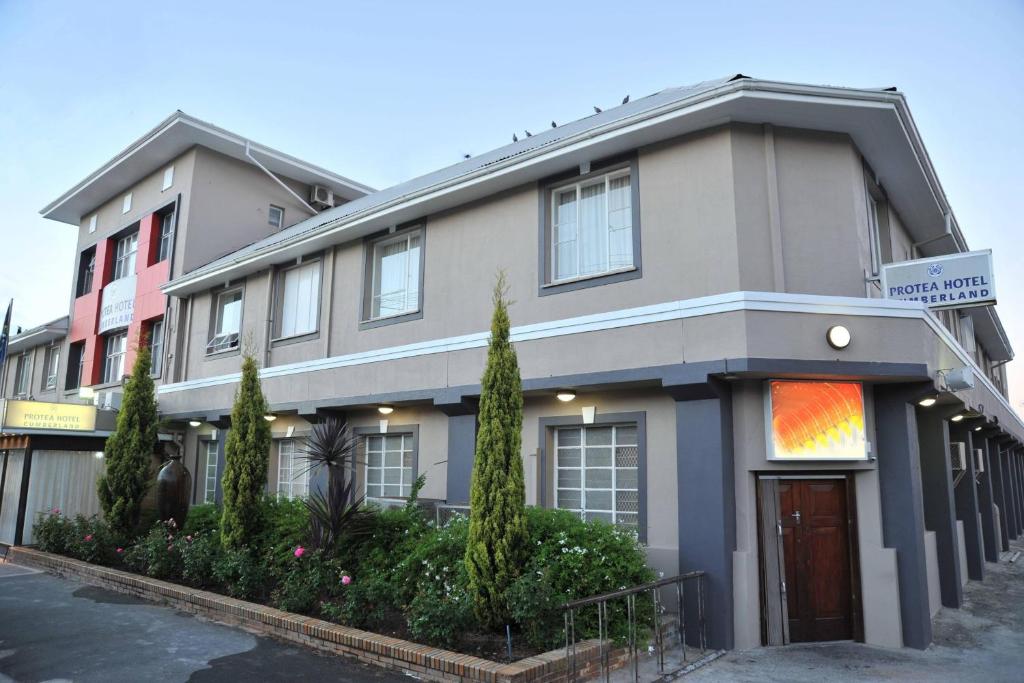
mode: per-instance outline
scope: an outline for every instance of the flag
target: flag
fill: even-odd
[[[7,310],[2,329],[0,332],[0,367],[2,367],[6,358],[9,338],[11,318],[12,313],[13,299],[11,299]]]

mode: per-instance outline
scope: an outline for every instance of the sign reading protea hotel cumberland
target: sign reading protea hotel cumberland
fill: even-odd
[[[136,287],[136,276],[132,275],[112,281],[103,289],[100,315],[98,325],[98,333],[102,334],[108,331],[128,326],[131,322],[133,317]]]
[[[882,286],[886,298],[893,299],[921,301],[932,309],[957,308],[990,305],[996,304],[996,292],[994,283],[991,249],[894,263],[884,265],[881,276]]]

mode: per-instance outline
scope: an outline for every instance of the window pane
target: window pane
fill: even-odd
[[[631,266],[633,262],[632,245],[632,218],[630,176],[626,175],[613,178],[609,181],[608,214],[609,244],[609,268],[613,269]]]
[[[557,433],[558,446],[579,446],[581,443],[581,429],[577,428],[571,428],[567,429],[559,429]]]
[[[555,279],[563,279],[578,276],[578,247],[576,189],[567,190],[557,193],[554,204],[552,235],[554,247],[553,254]]]
[[[610,489],[612,485],[612,470],[610,469],[589,469],[585,470],[585,485],[588,490],[593,488],[602,489]]]
[[[560,467],[577,467],[581,465],[581,451],[577,448],[560,448],[557,455],[558,461]]]
[[[603,179],[600,183],[582,187],[579,216],[580,226],[579,234],[580,248],[580,276],[600,272],[608,269],[608,248],[605,206],[605,187]]]
[[[585,519],[588,521],[593,521],[597,520],[602,521],[609,523],[612,523],[612,512],[596,512],[588,511],[585,515]]]
[[[586,449],[586,467],[612,467],[612,449],[607,447],[594,447]]]
[[[560,488],[581,488],[581,472],[577,469],[559,469],[557,473],[557,486]]]
[[[556,506],[563,509],[580,510],[582,503],[582,493],[578,490],[558,490]]]
[[[612,445],[612,427],[598,427],[596,428],[590,428],[586,429],[586,443],[588,446],[603,445]]]
[[[384,460],[384,467],[402,467],[401,451],[389,451],[385,453]]]
[[[616,510],[620,512],[637,512],[639,508],[639,493],[636,491],[618,491],[616,494]]]
[[[419,301],[418,287],[419,283],[420,235],[416,233],[398,239],[394,241],[376,245],[374,249],[374,267],[373,300],[371,310],[372,317],[381,317],[400,314],[418,309]]]
[[[381,467],[383,463],[382,464],[383,457],[382,453],[378,451],[368,451],[367,456],[367,463],[369,467]]]
[[[372,468],[367,470],[367,481],[370,483],[380,483],[381,479],[381,469]]]
[[[612,510],[612,491],[596,491],[586,490],[586,505],[588,510]]]
[[[638,466],[639,458],[638,448],[635,446],[621,446],[616,449],[616,466],[622,468],[635,468]]]
[[[366,490],[366,496],[371,497],[380,497],[382,494],[382,490],[380,485],[367,485]]]
[[[618,445],[637,445],[637,431],[635,426],[623,426],[616,428],[616,434],[615,438]]]
[[[281,325],[280,336],[285,337],[309,333],[317,329],[317,313],[319,305],[320,262],[318,261],[306,265],[290,269],[283,273],[283,289],[281,297]]]
[[[240,332],[241,301],[241,291],[237,291],[223,294],[218,299],[218,323],[216,331],[218,335],[225,334],[236,333]]]
[[[618,470],[616,474],[617,486],[618,489],[634,489],[638,488],[638,470],[634,467],[632,468],[623,468]]]
[[[397,497],[401,495],[401,486],[397,485],[384,485],[382,488],[384,496],[390,496]]]

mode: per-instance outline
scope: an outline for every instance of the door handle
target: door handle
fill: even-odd
[[[800,511],[796,511],[791,514],[791,515],[794,519],[797,525],[798,523],[798,526],[801,522],[801,515]]]

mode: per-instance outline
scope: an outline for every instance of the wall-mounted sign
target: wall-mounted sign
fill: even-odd
[[[864,460],[868,458],[862,385],[858,382],[804,381],[773,380],[768,383],[768,394],[766,404],[768,440],[768,459],[773,460],[798,461],[823,460]]]
[[[991,249],[887,264],[882,268],[881,279],[884,297],[893,299],[923,301],[929,308],[935,309],[971,307],[996,304],[996,298]]]
[[[8,400],[4,402],[3,429],[35,429],[81,431],[94,431],[96,422],[96,406],[67,403],[57,403],[17,400]]]
[[[126,327],[131,323],[133,315],[136,289],[136,276],[132,275],[115,280],[106,285],[102,292],[102,301],[98,327],[98,332],[102,334],[110,330]]]

